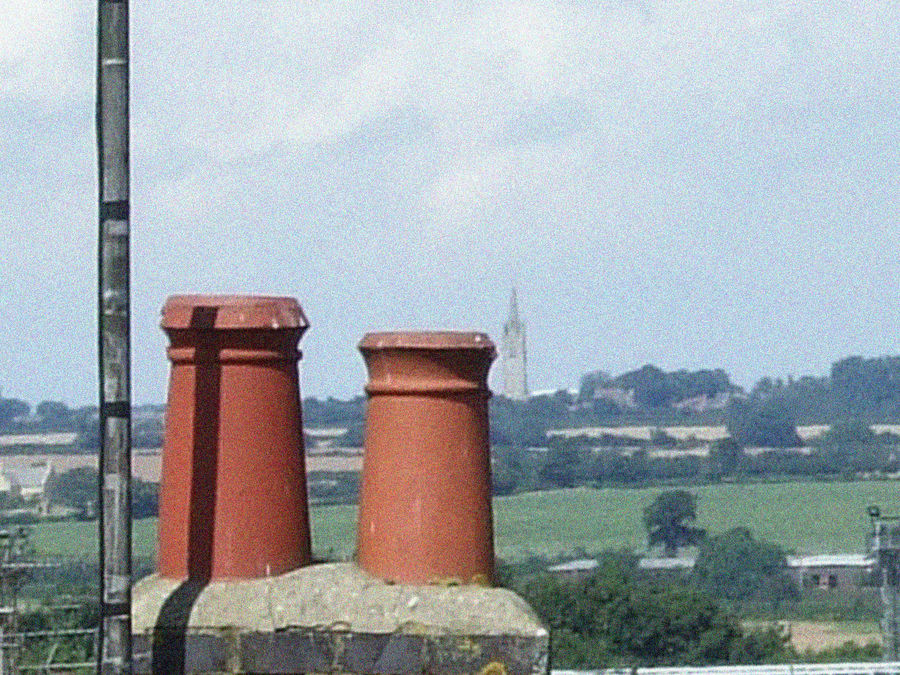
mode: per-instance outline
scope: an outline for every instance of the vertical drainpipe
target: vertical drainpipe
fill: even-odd
[[[129,235],[129,52],[127,0],[98,0],[96,129],[98,153],[99,243],[98,247],[99,399],[99,427],[100,449],[99,471],[100,611],[98,670],[102,675],[131,673],[131,524],[130,449],[131,445]]]

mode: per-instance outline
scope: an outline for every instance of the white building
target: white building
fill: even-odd
[[[51,462],[35,462],[28,465],[14,469],[0,468],[0,493],[8,493],[18,495],[25,499],[36,498],[43,499],[48,482],[55,473]]]

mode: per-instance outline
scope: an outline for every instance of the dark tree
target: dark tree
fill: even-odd
[[[30,413],[30,406],[24,401],[16,399],[6,399],[0,398],[0,426],[7,426],[16,419],[22,417],[27,417]]]
[[[495,396],[489,401],[490,419],[490,440],[492,445],[525,447],[546,445],[547,440],[546,431],[552,426],[561,425],[559,404],[548,397],[540,397],[535,401],[518,402],[501,396]]]
[[[820,447],[861,444],[868,444],[874,442],[876,438],[869,425],[857,418],[852,418],[833,423],[829,430],[814,440],[814,444]]]
[[[648,533],[649,546],[663,544],[667,556],[675,556],[679,547],[699,544],[705,536],[705,530],[692,526],[696,519],[696,499],[693,494],[683,490],[674,490],[661,493],[643,512],[643,520]]]
[[[577,450],[571,447],[553,447],[548,451],[546,464],[540,469],[540,476],[543,482],[549,486],[565,488],[575,486],[576,470],[580,462]]]
[[[71,412],[65,403],[54,401],[43,401],[37,405],[35,412],[44,424],[62,427],[70,424]]]
[[[641,368],[618,377],[615,381],[617,385],[634,391],[635,402],[642,407],[651,408],[656,408],[671,402],[672,392],[670,379],[665,372],[652,365],[646,365]]]
[[[47,497],[51,503],[65,506],[77,510],[79,518],[94,518],[97,514],[97,494],[98,474],[97,469],[83,467],[74,469],[52,476],[47,487]]]
[[[743,600],[750,599],[772,601],[798,598],[798,590],[787,574],[787,565],[784,551],[776,545],[754,539],[748,528],[740,527],[706,539],[701,545],[692,575],[694,583],[703,591],[713,596],[733,600]]]
[[[159,515],[159,484],[145,481],[135,478],[132,482],[132,514],[135,519],[155,517]]]
[[[780,448],[801,446],[802,442],[797,434],[794,420],[787,408],[772,400],[764,401],[733,401],[727,411],[727,427],[730,435],[741,447],[773,447]]]
[[[711,444],[710,449],[710,461],[713,467],[714,471],[720,475],[733,475],[737,469],[744,454],[743,448],[733,438],[729,437],[728,438],[720,439]]]
[[[52,476],[47,487],[47,497],[51,503],[68,507],[76,511],[78,517],[86,520],[97,517],[97,492],[98,474],[96,468],[80,467]],[[151,517],[158,514],[158,485],[135,478],[132,482],[132,494],[133,514],[135,518]]]
[[[635,574],[632,566],[601,560],[597,573],[582,581],[571,582],[545,576],[532,579],[519,590],[551,629],[554,665],[558,667],[585,669],[620,667],[779,661],[787,655],[784,638],[777,634],[770,636],[744,632],[736,618],[724,610],[713,598],[694,588],[680,584],[651,582]]]
[[[857,356],[843,359],[833,364],[831,371],[832,386],[837,397],[847,410],[853,414],[873,413],[878,414],[891,413],[896,414],[900,408],[900,357],[884,357],[867,359]]]

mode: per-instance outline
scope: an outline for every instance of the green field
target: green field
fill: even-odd
[[[758,538],[769,540],[797,553],[864,552],[869,525],[865,507],[878,503],[885,514],[900,514],[900,481],[859,481],[767,484],[722,484],[690,488],[698,497],[698,523],[713,534],[735,526],[748,526]],[[600,489],[577,488],[501,497],[494,501],[497,554],[507,559],[520,558],[531,553],[546,555],[571,552],[580,547],[590,552],[614,548],[643,549],[646,540],[641,521],[641,510],[663,489]],[[314,555],[330,559],[351,557],[354,547],[356,510],[353,506],[315,507],[311,510]],[[96,523],[46,523],[34,527],[32,540],[39,554],[87,559],[96,557]],[[155,520],[136,521],[134,529],[134,555],[152,557],[155,547]]]

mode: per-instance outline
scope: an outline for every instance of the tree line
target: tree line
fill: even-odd
[[[848,479],[898,474],[900,470],[900,437],[889,433],[874,434],[865,423],[851,422],[835,424],[830,431],[812,440],[804,447],[754,449],[749,451],[731,436],[710,444],[703,454],[689,452],[696,447],[706,447],[704,443],[672,440],[670,445],[659,446],[659,437],[644,442],[615,436],[597,438],[585,436],[549,438],[542,447],[498,446],[493,447],[492,474],[495,494],[584,486],[593,487],[644,487],[656,485],[706,484],[724,481],[733,482],[805,479]]]
[[[493,445],[542,445],[549,428],[635,424],[658,426],[685,424],[728,424],[736,440],[743,445],[786,447],[800,444],[793,427],[799,424],[830,423],[857,419],[870,424],[900,422],[900,355],[871,358],[853,356],[834,362],[827,375],[784,379],[763,377],[747,392],[732,382],[728,373],[721,369],[679,370],[667,372],[651,364],[614,376],[599,370],[582,375],[577,393],[562,390],[516,402],[497,395],[490,402]],[[43,401],[33,408],[24,400],[0,397],[0,433],[20,433],[40,431],[77,431],[84,447],[96,447],[97,406],[70,407],[59,401]],[[360,442],[365,411],[364,395],[347,400],[304,398],[303,405],[305,425],[312,427],[344,427],[348,432],[336,442],[345,446]],[[134,438],[136,447],[157,447],[161,439],[163,406],[142,406],[134,416]]]

